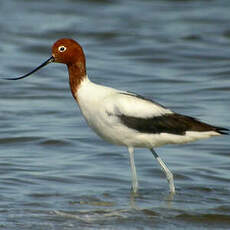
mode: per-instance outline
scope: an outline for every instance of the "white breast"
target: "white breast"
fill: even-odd
[[[87,123],[99,136],[108,141],[115,144],[120,145],[125,145],[120,139],[119,134],[121,127],[118,126],[117,119],[112,118],[107,115],[105,102],[106,98],[111,97],[116,94],[117,90],[92,83],[87,77],[81,84],[81,85],[77,92],[77,96],[80,109]]]

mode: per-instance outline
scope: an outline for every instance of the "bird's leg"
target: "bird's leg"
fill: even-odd
[[[132,183],[132,189],[134,193],[137,193],[138,189],[138,182],[137,177],[135,164],[134,159],[134,148],[132,147],[128,147],[128,149],[130,157],[130,165],[131,169]]]
[[[170,193],[173,194],[175,194],[175,189],[173,175],[166,165],[154,150],[155,149],[150,149],[150,150],[158,162],[160,164],[161,168],[165,174],[169,184],[170,189]]]

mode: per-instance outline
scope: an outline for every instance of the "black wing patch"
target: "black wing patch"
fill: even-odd
[[[228,129],[212,126],[208,124],[201,122],[194,118],[174,113],[170,114],[167,114],[159,116],[148,118],[141,118],[123,115],[124,114],[119,114],[117,115],[123,124],[130,128],[138,131],[142,133],[154,134],[165,133],[175,134],[180,135],[184,135],[186,131],[199,131],[197,132],[213,131],[217,132],[221,134],[227,134]]]

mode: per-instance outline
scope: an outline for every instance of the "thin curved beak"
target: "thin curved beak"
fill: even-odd
[[[25,78],[29,76],[43,67],[49,64],[50,63],[54,62],[55,60],[53,56],[50,57],[50,58],[36,68],[30,72],[20,77],[14,78],[4,78],[7,80],[17,80]]]

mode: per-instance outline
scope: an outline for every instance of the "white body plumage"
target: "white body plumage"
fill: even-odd
[[[102,138],[114,144],[118,145],[149,148],[158,147],[167,144],[180,144],[220,135],[218,132],[212,131],[201,132],[197,131],[186,131],[184,135],[179,135],[165,132],[152,134],[150,133],[144,133],[128,127],[121,121],[117,115],[122,114],[122,115],[145,119],[153,117],[157,117],[174,113],[170,110],[143,98],[136,97],[136,95],[128,92],[118,90],[93,83],[86,77],[82,82],[76,92],[80,109],[89,126]]]

